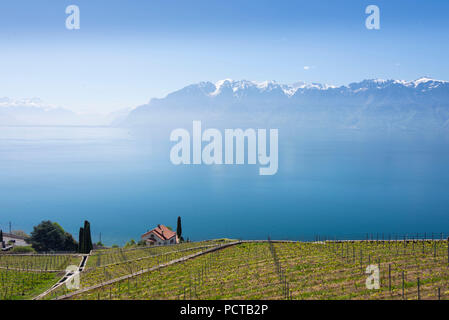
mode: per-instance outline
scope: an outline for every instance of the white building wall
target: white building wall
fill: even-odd
[[[143,238],[142,239],[146,241],[146,240],[153,239],[156,241],[155,244],[156,245],[165,245],[176,244],[176,234],[173,238],[166,240],[161,240],[156,234],[152,233],[149,234]],[[173,239],[173,243],[169,242]],[[154,237],[151,237],[151,235],[154,235]]]
[[[14,246],[29,246],[29,244],[28,244],[22,239],[15,238],[4,235],[3,236],[3,241],[5,242],[5,246],[11,240],[15,240],[15,242]]]

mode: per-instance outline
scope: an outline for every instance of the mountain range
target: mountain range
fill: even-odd
[[[251,121],[273,121],[279,123],[288,123],[305,128],[393,129],[408,130],[449,130],[449,82],[424,77],[414,81],[392,80],[366,80],[341,86],[299,82],[290,85],[280,84],[274,81],[257,82],[244,80],[236,81],[229,79],[221,80],[216,83],[202,82],[188,86],[169,94],[165,98],[152,100],[147,104],[135,108],[122,124],[127,126],[156,125],[194,119],[221,120],[239,119],[243,123]]]
[[[413,81],[373,79],[357,82],[342,86],[300,82],[289,85],[270,81],[258,82],[242,80],[238,81],[227,79],[216,82],[202,82],[190,85],[169,94],[163,98],[155,98],[131,111],[125,110],[108,115],[80,115],[63,108],[49,105],[37,98],[16,100],[8,98],[0,98],[0,125],[108,125],[131,127],[164,127],[171,128],[197,120],[207,121],[209,125],[218,125],[249,127],[256,127],[262,125],[286,125],[296,128],[375,130],[436,131],[449,132],[449,81],[437,80],[427,77]]]
[[[106,125],[116,122],[124,121],[130,110],[122,110],[105,115],[99,114],[79,114],[62,107],[54,106],[46,103],[39,98],[23,99],[13,99],[6,97],[0,97],[0,126],[61,126]]]
[[[0,125],[7,125],[11,126],[18,125],[47,124],[65,124],[67,120],[71,119],[74,115],[71,111],[61,108],[51,106],[46,104],[38,98],[26,99],[19,99],[17,100],[4,97],[0,99]]]

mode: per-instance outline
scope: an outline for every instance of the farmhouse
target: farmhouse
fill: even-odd
[[[180,243],[176,233],[165,226],[163,225],[158,225],[157,227],[147,232],[141,236],[141,239],[147,243],[149,245],[168,245]]]

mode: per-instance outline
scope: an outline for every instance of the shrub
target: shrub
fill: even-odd
[[[135,246],[136,244],[135,240],[133,239],[132,239],[126,243],[125,246],[126,248]]]
[[[9,251],[10,253],[17,254],[35,253],[36,251],[30,246],[17,246],[19,247],[15,247]]]
[[[37,251],[76,251],[77,244],[73,238],[69,233],[65,232],[63,228],[59,224],[49,221],[42,221],[39,225],[34,227],[33,231],[29,240],[33,248]]]

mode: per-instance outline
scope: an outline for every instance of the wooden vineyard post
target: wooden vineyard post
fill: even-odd
[[[391,296],[392,287],[391,284],[391,264],[389,264],[388,272],[389,274],[389,290]]]
[[[349,263],[349,249],[348,244],[350,243],[346,242],[346,259]]]
[[[448,264],[449,264],[449,236],[447,240],[448,240],[447,242],[448,244],[448,251],[447,249],[448,255]]]
[[[118,295],[119,301],[121,297],[121,293],[120,282],[118,282]]]
[[[438,295],[438,300],[441,300],[441,292],[440,288],[438,288],[437,297]]]
[[[362,274],[363,274],[363,252],[361,248],[360,253],[360,266]]]
[[[418,276],[417,281],[417,290],[418,300],[420,300],[420,279]]]
[[[406,298],[405,297],[405,280],[404,271],[402,271],[402,299]]]
[[[396,234],[395,246],[396,248],[396,255],[398,255],[398,235]]]
[[[342,241],[341,252],[341,256],[343,260],[344,258],[344,244]]]

